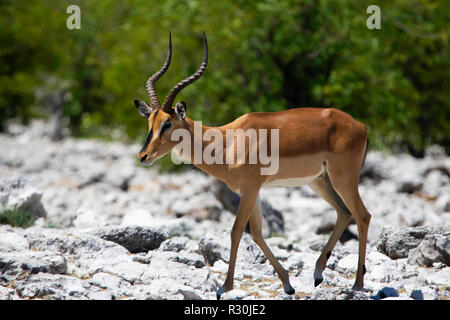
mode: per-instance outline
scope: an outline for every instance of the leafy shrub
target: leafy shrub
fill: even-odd
[[[15,227],[27,228],[33,225],[35,221],[35,219],[30,212],[26,211],[17,207],[15,207],[11,209],[7,209],[1,212],[0,213],[0,224],[7,224],[12,226]]]

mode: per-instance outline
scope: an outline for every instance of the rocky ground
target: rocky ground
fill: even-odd
[[[229,233],[235,218],[214,195],[214,179],[196,170],[188,170],[175,174],[161,173],[155,168],[144,168],[137,165],[136,155],[141,146],[69,138],[59,143],[51,143],[46,123],[34,122],[30,127],[10,126],[8,133],[0,135],[0,213],[7,209],[20,208],[32,213],[37,219],[32,227],[24,228],[0,225],[0,299],[215,299],[217,289],[225,279],[229,250]],[[284,294],[280,282],[269,263],[248,234],[244,235],[239,248],[234,290],[222,295],[227,299],[450,299],[450,159],[437,148],[430,148],[425,159],[418,160],[406,155],[388,155],[369,151],[361,179],[360,192],[372,216],[366,262],[365,291],[352,291],[357,263],[358,243],[353,239],[337,245],[328,261],[323,283],[315,289],[313,277],[314,265],[334,225],[335,212],[307,187],[262,189],[261,197],[282,213],[285,229],[267,237],[267,242],[283,266],[289,270],[291,283],[297,292],[292,296]],[[266,222],[263,232],[269,236],[270,229]],[[355,224],[348,229],[357,235]]]

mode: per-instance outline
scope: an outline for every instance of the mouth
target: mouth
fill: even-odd
[[[141,159],[140,162],[141,165],[149,166],[153,164],[154,162],[154,160],[147,160]]]
[[[140,157],[140,164],[143,165],[149,166],[152,165],[155,159],[151,159],[151,157],[147,155],[143,155],[145,156]]]

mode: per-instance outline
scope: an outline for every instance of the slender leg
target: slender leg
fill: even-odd
[[[370,213],[366,209],[360,197],[358,189],[358,185],[359,171],[357,171],[353,168],[346,167],[346,163],[350,163],[343,161],[338,164],[329,163],[328,171],[333,187],[340,196],[354,218],[358,228],[359,246],[358,266],[357,273],[353,289],[358,290],[363,289],[363,281],[365,270],[365,261],[367,238],[368,229],[371,217]]]
[[[235,265],[237,254],[239,244],[244,230],[246,225],[250,218],[257,196],[260,188],[250,187],[241,190],[241,198],[240,202],[236,216],[231,232],[231,242],[230,259],[226,279],[222,287],[219,288],[217,292],[217,299],[219,299],[222,294],[227,291],[232,290],[233,286]]]
[[[287,271],[283,268],[267,245],[262,235],[262,221],[261,206],[259,196],[252,210],[252,214],[250,218],[250,231],[254,241],[260,248],[274,268],[282,282],[285,293],[290,294],[294,294],[295,291],[291,285],[289,281],[289,276]]]
[[[337,242],[348,225],[351,219],[351,214],[350,212],[334,189],[327,173],[325,172],[324,174],[309,184],[309,187],[317,194],[331,205],[337,211],[337,220],[333,231],[321,254],[316,262],[314,273],[314,285],[317,286],[323,281],[322,273],[325,268],[328,259]]]

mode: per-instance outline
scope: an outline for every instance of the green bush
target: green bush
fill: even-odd
[[[7,209],[1,212],[0,213],[0,224],[7,224],[12,226],[15,227],[27,228],[33,225],[36,219],[33,217],[31,213],[25,210],[21,209],[17,207],[15,207],[11,209]]]
[[[419,156],[427,145],[436,143],[446,146],[450,154],[450,121],[448,38],[449,2],[445,0],[425,0],[418,2],[399,0],[381,0],[376,3],[381,9],[381,30],[368,30],[366,25],[368,1],[305,0],[215,1],[192,0],[188,1],[106,0],[98,2],[84,0],[76,1],[81,9],[81,30],[68,30],[65,25],[68,15],[65,10],[72,2],[43,0],[17,1],[7,0],[0,3],[0,125],[10,118],[28,119],[40,113],[50,113],[48,103],[38,97],[50,95],[59,90],[58,86],[50,89],[44,85],[50,77],[67,90],[65,113],[73,135],[105,137],[116,131],[123,140],[145,141],[146,123],[134,109],[133,98],[146,99],[145,80],[160,68],[164,60],[170,31],[173,38],[173,57],[170,69],[157,83],[156,88],[161,100],[177,82],[192,74],[199,66],[202,55],[201,31],[206,31],[210,52],[208,68],[203,77],[180,93],[178,99],[187,102],[188,116],[209,125],[222,125],[250,111],[275,111],[295,107],[338,107],[367,124],[372,147],[409,150]]]

